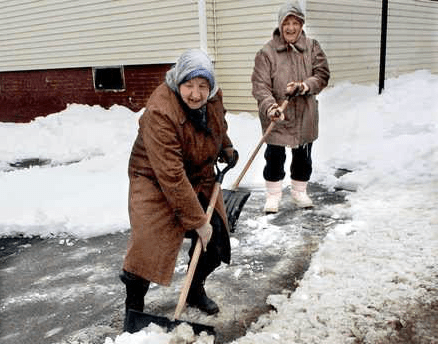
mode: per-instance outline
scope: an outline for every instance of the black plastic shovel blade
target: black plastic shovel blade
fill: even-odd
[[[216,336],[215,328],[211,326],[196,323],[192,323],[184,321],[178,320],[170,320],[168,317],[156,316],[145,313],[129,309],[126,321],[126,331],[130,333],[134,333],[139,331],[146,327],[148,327],[150,323],[154,323],[163,328],[167,329],[168,333],[169,332],[182,323],[185,323],[192,327],[195,334],[200,334],[201,332],[205,332],[209,335]]]
[[[223,189],[223,198],[226,211],[230,228],[230,232],[234,232],[236,227],[237,221],[244,206],[250,195],[249,191],[242,190],[236,189],[238,190],[227,190]]]

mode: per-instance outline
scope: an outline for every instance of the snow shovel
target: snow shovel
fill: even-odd
[[[223,189],[223,197],[224,201],[229,224],[231,233],[235,231],[237,221],[239,217],[241,211],[244,205],[248,199],[250,195],[249,191],[242,190],[238,190],[239,184],[249,168],[265,140],[270,133],[276,125],[276,121],[272,121],[266,130],[259,142],[255,148],[246,164],[238,177],[235,181],[230,189]],[[278,110],[282,113],[286,108],[289,101],[289,97],[288,95]]]
[[[202,243],[198,239],[196,244],[181,292],[178,303],[175,310],[173,321],[166,317],[152,315],[145,313],[129,309],[128,311],[127,326],[127,332],[132,333],[136,332],[146,327],[151,323],[154,323],[170,331],[179,325],[185,323],[191,326],[195,334],[198,334],[204,331],[209,335],[216,335],[214,327],[206,325],[179,320],[179,318],[184,308],[191,284],[202,249]],[[211,219],[222,181],[226,172],[234,166],[228,165],[221,171],[216,164],[217,174],[216,181],[214,185],[210,201],[206,211],[207,221],[209,223]]]

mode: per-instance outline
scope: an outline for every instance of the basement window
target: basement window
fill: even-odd
[[[124,70],[123,66],[118,66],[114,67],[97,67],[93,68],[93,77],[94,87],[96,91],[124,91],[125,89]]]

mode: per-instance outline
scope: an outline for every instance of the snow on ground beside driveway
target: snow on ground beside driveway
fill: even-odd
[[[272,343],[387,343],[386,338],[396,333],[393,325],[399,322],[405,325],[408,307],[421,303],[432,303],[436,298],[438,272],[437,253],[437,183],[433,183],[383,192],[374,190],[369,195],[353,196],[350,201],[358,207],[358,215],[351,223],[339,225],[328,233],[318,252],[314,255],[309,268],[299,286],[289,299],[282,295],[273,295],[267,299],[277,310],[277,314],[262,317],[257,333],[252,332],[235,343],[243,344],[263,342]],[[411,200],[409,206],[405,202],[405,197]],[[429,293],[428,289],[433,289],[435,293]],[[380,200],[374,203],[374,198]]]
[[[352,221],[332,228],[312,259],[311,265],[297,289],[291,296],[271,295],[268,300],[278,312],[262,316],[245,337],[238,339],[235,343],[352,343],[357,340],[363,343],[375,343],[393,333],[395,324],[404,324],[409,307],[434,302],[438,275],[437,248],[437,194],[438,180],[437,77],[424,70],[386,81],[386,90],[378,96],[376,86],[364,86],[345,83],[324,91],[320,96],[320,135],[313,148],[314,173],[311,180],[330,187],[342,187],[357,190],[348,196]],[[0,197],[0,235],[71,235],[84,238],[125,230],[129,227],[126,208],[127,190],[126,168],[130,149],[136,134],[138,115],[116,105],[107,111],[98,107],[71,105],[66,111],[25,124],[0,123],[0,188],[6,197]],[[249,114],[243,113],[238,115],[228,114],[229,132],[240,153],[241,159],[236,169],[226,176],[224,186],[229,187],[240,171],[261,136],[258,120]],[[150,331],[132,335],[126,334],[105,340],[107,344],[148,343],[166,343],[173,335]],[[263,188],[262,172],[263,160],[261,151],[242,182],[243,186]],[[10,167],[15,160],[38,158],[48,161],[47,165],[19,170]],[[333,175],[339,167],[353,171],[338,179]],[[209,338],[200,338],[201,344]]]
[[[435,301],[438,279],[438,233],[437,112],[437,78],[421,72],[389,81],[382,96],[375,96],[375,87],[344,85],[326,91],[322,96],[321,118],[323,122],[317,152],[324,152],[315,161],[330,159],[325,168],[333,166],[354,170],[338,183],[351,184],[359,190],[348,197],[353,217],[353,222],[339,225],[330,231],[312,260],[309,268],[299,286],[289,299],[282,295],[271,296],[267,299],[277,310],[276,314],[265,316],[256,325],[257,333],[252,332],[235,342],[239,344],[256,343],[386,343],[389,336],[395,333],[393,324],[405,324],[408,308],[415,305]],[[334,112],[329,109],[336,109],[341,103],[341,110]],[[355,99],[354,105],[345,99]]]

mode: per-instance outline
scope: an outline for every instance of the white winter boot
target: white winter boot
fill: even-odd
[[[278,212],[279,204],[280,201],[282,196],[282,181],[273,182],[267,181],[266,182],[266,190],[267,188],[266,196],[266,200],[264,208],[264,212],[267,213],[276,213]]]
[[[306,191],[307,187],[307,182],[292,180],[291,181],[291,195],[293,200],[296,205],[297,206],[301,208],[306,208],[313,207],[313,203]]]

